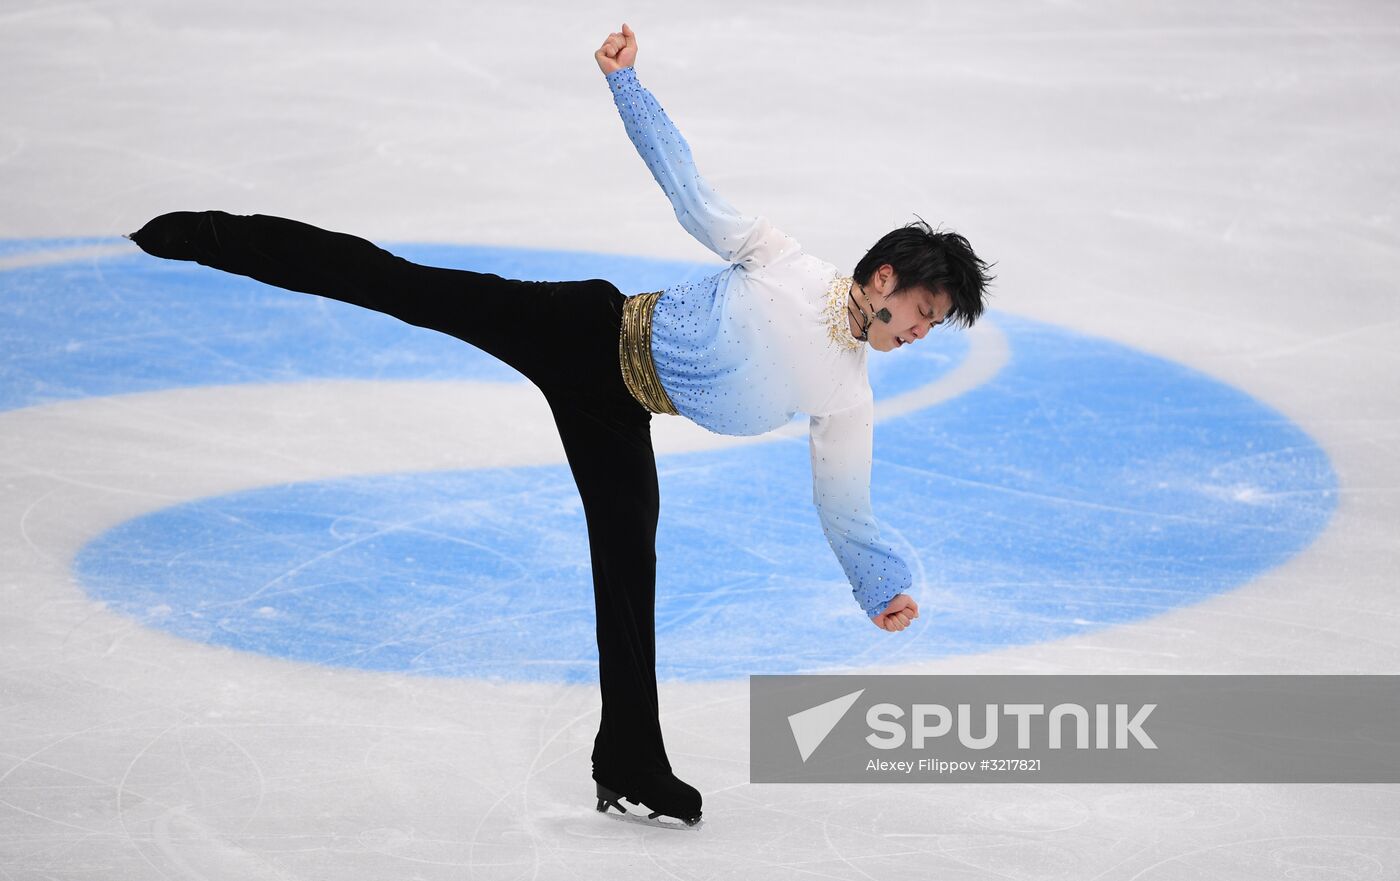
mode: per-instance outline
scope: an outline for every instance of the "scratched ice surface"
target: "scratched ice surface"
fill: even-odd
[[[893,673],[1394,673],[1400,514],[1396,113],[1400,16],[1383,3],[1208,5],[947,4],[898,10],[852,5],[654,7],[415,3],[372,9],[310,3],[9,3],[0,13],[8,111],[0,118],[0,463],[0,879],[529,878],[1382,879],[1400,876],[1400,790],[1387,786],[750,786],[745,672],[832,664]],[[735,205],[764,213],[822,257],[849,266],[882,231],[919,215],[957,228],[999,264],[995,300],[1007,360],[993,371],[982,343],[919,344],[871,370],[888,399],[974,371],[975,386],[879,423],[875,504],[919,562],[926,615],[905,635],[881,634],[859,620],[810,513],[800,441],[733,449],[658,427],[663,475],[663,584],[691,585],[664,601],[662,715],[673,765],[704,792],[708,827],[693,836],[639,829],[593,815],[587,762],[598,711],[587,670],[587,585],[572,499],[539,402],[465,347],[197,269],[142,259],[114,236],[165,210],[209,207],[292,216],[403,246],[409,257],[514,274],[614,277],[628,291],[650,290],[709,268],[632,152],[589,55],[625,17],[641,36],[639,71],[690,140],[700,168]],[[408,645],[366,634],[433,636],[453,625],[453,639],[410,654],[459,666],[420,676],[408,664],[354,665],[349,655],[391,658]],[[93,562],[153,595],[141,609],[95,593]],[[407,580],[423,591],[400,608],[356,601]],[[491,589],[471,594],[459,581],[464,554]],[[203,636],[158,622],[204,621]],[[526,603],[501,585],[536,583]],[[340,637],[346,658],[316,655]],[[496,675],[531,662],[541,675]]]

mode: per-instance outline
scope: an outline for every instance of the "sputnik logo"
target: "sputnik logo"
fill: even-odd
[[[815,751],[848,711],[865,689],[862,689],[794,714],[787,717],[790,727],[803,762]]]

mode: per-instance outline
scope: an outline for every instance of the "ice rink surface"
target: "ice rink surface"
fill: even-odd
[[[6,109],[0,122],[0,681],[0,879],[1186,879],[1387,879],[1400,877],[1400,788],[1389,786],[1090,785],[760,786],[748,784],[747,674],[779,672],[1004,673],[1397,673],[1400,602],[1400,179],[1400,11],[1385,3],[612,4],[38,3],[2,0],[0,22]],[[718,438],[669,417],[654,420],[662,483],[658,639],[663,719],[672,764],[705,795],[706,827],[692,834],[638,828],[595,815],[587,763],[598,715],[582,517],[543,400],[514,374],[457,343],[353,309],[146,257],[117,236],[168,210],[202,208],[288,216],[363,235],[422,261],[530,278],[608,277],[633,294],[720,268],[681,228],[625,136],[591,52],[625,19],[640,36],[639,75],[679,125],[709,182],[741,209],[765,215],[820,257],[849,268],[880,234],[919,215],[957,229],[998,266],[991,312],[980,326],[870,360],[877,401],[875,509],[914,568],[923,617],[902,635],[863,622],[811,511],[803,424],[757,439]]]

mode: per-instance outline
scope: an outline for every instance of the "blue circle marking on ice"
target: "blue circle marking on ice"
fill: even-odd
[[[1043,641],[1154,615],[1241,585],[1308,546],[1336,507],[1336,478],[1324,453],[1299,427],[1256,399],[1178,364],[1047,324],[996,314],[1012,355],[1000,374],[968,394],[878,424],[873,495],[883,528],[915,570],[922,622],[900,636],[881,633],[863,620],[812,511],[806,441],[792,440],[660,458],[663,510],[658,539],[658,671],[661,678],[698,680],[916,660]],[[92,540],[74,566],[89,593],[153,627],[200,641],[319,663],[420,674],[586,682],[596,678],[588,557],[581,509],[566,466],[369,476],[273,487],[196,500],[129,520]],[[0,387],[4,405],[192,384],[338,377],[503,379],[514,374],[461,344],[338,304],[273,291],[194,267],[125,259],[0,274],[10,323],[29,301],[11,296],[9,275],[68,298],[71,311],[21,321],[30,348],[7,360]],[[445,248],[400,249],[415,259],[536,278],[611,277],[627,290],[653,289],[715,268],[616,258]],[[908,390],[957,365],[966,338],[952,334],[870,364],[877,397]]]

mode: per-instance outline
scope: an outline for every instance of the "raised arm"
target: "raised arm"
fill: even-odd
[[[698,173],[689,146],[655,97],[638,81],[634,67],[637,51],[636,36],[625,23],[621,32],[611,34],[594,55],[604,73],[629,138],[669,200],[680,223],[696,239],[727,262],[755,270],[797,249],[796,243],[773,227],[766,219],[742,214],[712,189]]]
[[[917,605],[907,593],[913,580],[907,565],[880,536],[870,501],[870,481],[872,453],[873,403],[869,401],[827,416],[811,417],[810,442],[815,504],[827,539],[852,586],[856,601],[877,626],[887,630],[901,630],[918,614]]]

